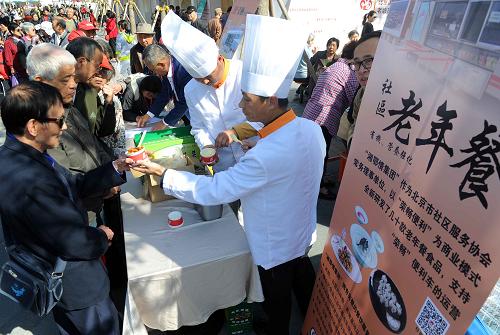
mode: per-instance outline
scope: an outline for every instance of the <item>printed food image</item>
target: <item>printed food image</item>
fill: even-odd
[[[355,206],[355,213],[358,223],[363,224],[368,224],[368,217],[364,209],[360,206]]]
[[[384,244],[382,239],[380,235],[376,230],[372,231],[371,236],[373,242],[375,246],[376,251],[379,253],[383,253],[384,251]]]
[[[349,250],[348,251],[347,246],[342,247],[344,248],[339,249],[339,260],[340,262],[347,271],[350,272],[352,271],[351,254]]]
[[[365,238],[361,238],[357,245],[358,245],[363,253],[364,253],[368,252],[369,248],[369,241]]]
[[[360,283],[362,281],[362,277],[359,266],[354,256],[349,248],[343,239],[338,235],[333,234],[331,241],[331,245],[335,255],[341,267],[347,275],[352,280],[356,283]]]
[[[377,251],[371,237],[365,229],[359,224],[352,224],[350,230],[350,236],[351,234],[353,252],[356,259],[362,267],[376,268],[378,260],[377,255]]]
[[[378,317],[385,327],[394,333],[401,333],[405,327],[406,323],[406,310],[401,296],[395,284],[387,274],[380,270],[374,270],[371,275],[369,281],[369,289],[372,305]]]

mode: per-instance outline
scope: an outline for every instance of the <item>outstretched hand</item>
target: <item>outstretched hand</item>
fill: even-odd
[[[131,166],[132,169],[142,173],[151,175],[162,176],[166,169],[162,166],[156,163],[152,162],[148,160],[142,160],[140,161],[139,161],[135,164]]]

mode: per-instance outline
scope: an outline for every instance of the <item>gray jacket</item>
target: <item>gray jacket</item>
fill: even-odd
[[[70,107],[65,109],[67,129],[61,134],[59,147],[53,149],[49,149],[48,152],[58,163],[72,172],[78,174],[83,174],[107,163],[111,162],[114,158],[111,149],[94,135],[90,132],[88,122],[84,116],[74,107]],[[97,212],[102,205],[102,196],[105,194],[100,194],[93,197],[84,199],[85,207],[89,210]]]

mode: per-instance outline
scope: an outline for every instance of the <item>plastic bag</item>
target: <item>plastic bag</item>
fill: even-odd
[[[16,76],[17,75],[12,75],[11,78],[11,87],[15,87],[15,86],[19,85],[19,82]]]

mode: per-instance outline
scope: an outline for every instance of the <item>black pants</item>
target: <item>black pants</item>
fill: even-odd
[[[2,102],[5,97],[7,93],[10,89],[10,85],[8,80],[4,79],[0,79],[0,103]]]
[[[113,58],[116,57],[116,38],[110,38],[108,42],[110,47],[112,51],[112,56]]]
[[[190,125],[190,121],[188,117],[184,115],[181,119],[183,120],[185,126],[189,126]]]
[[[104,223],[114,232],[114,236],[112,242],[105,255],[108,274],[110,280],[111,294],[111,298],[120,314],[124,312],[125,299],[127,283],[127,273],[125,249],[124,237],[123,218],[121,208],[120,194],[119,193],[108,199],[104,200],[103,215]]]
[[[301,312],[305,317],[314,286],[315,276],[315,272],[309,257],[300,257],[266,270],[260,266],[258,268],[265,300],[263,304],[264,309],[269,319],[267,333],[274,335],[288,335],[291,314],[292,298],[292,291],[295,295]]]
[[[70,311],[69,310],[65,310],[56,306],[53,310],[53,315],[59,331],[61,335],[120,335],[117,312],[109,297],[106,297],[105,299],[95,305],[83,309]]]
[[[333,137],[325,126],[321,126],[321,129],[325,140],[326,146],[326,153],[324,161],[323,176],[324,177],[326,173],[328,158],[328,154]]]

